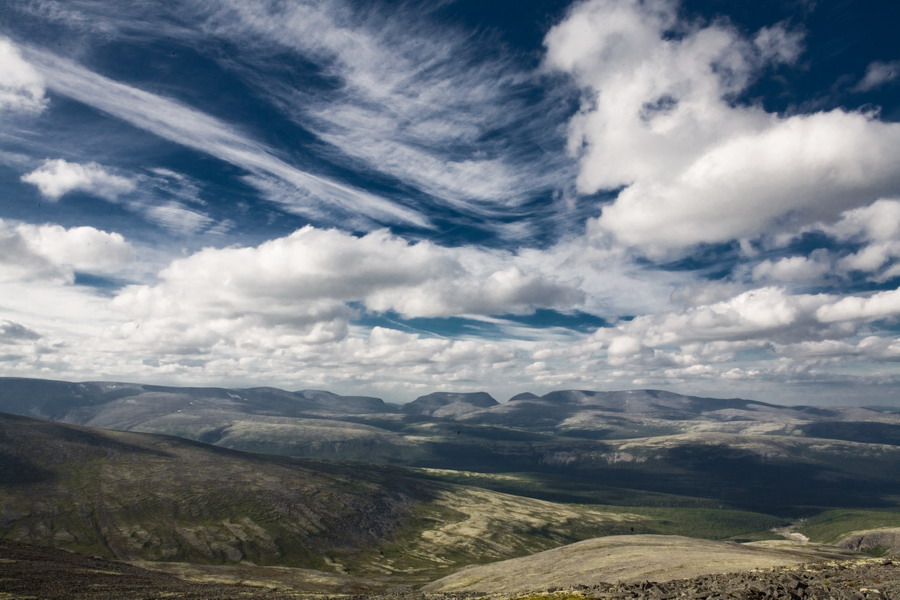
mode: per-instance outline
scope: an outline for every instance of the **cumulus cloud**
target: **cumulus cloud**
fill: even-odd
[[[611,340],[625,334],[650,347],[657,347],[713,341],[755,341],[790,343],[805,340],[842,339],[858,333],[858,323],[900,316],[900,290],[873,293],[867,296],[839,296],[831,294],[791,294],[781,287],[765,287],[744,292],[726,300],[676,311],[638,317],[611,330],[600,330],[595,336]]]
[[[98,273],[113,273],[127,266],[133,258],[133,248],[119,233],[110,233],[90,227],[76,227],[67,229],[57,225],[31,225],[0,220],[0,279],[7,281],[51,280],[72,283],[75,271]]]
[[[872,320],[900,316],[900,289],[887,291],[879,292],[866,297],[854,296],[848,296],[829,304],[824,305],[817,309],[815,314],[818,319],[825,323],[840,321],[865,320]]]
[[[21,177],[22,181],[35,185],[44,197],[53,201],[72,191],[81,191],[114,201],[121,195],[131,193],[135,188],[135,184],[131,179],[110,173],[102,166],[94,162],[83,164],[69,162],[63,159],[48,159],[37,169]]]
[[[768,62],[790,62],[799,56],[799,38],[781,27],[762,29],[752,41],[720,21],[701,26],[682,21],[672,1],[593,0],[578,5],[546,37],[548,67],[569,73],[590,97],[570,124],[569,149],[580,158],[579,190],[586,193],[623,187],[618,197],[593,225],[595,231],[608,232],[648,254],[660,256],[704,242],[714,243],[756,236],[780,227],[798,228],[806,224],[836,219],[843,211],[862,206],[900,190],[900,176],[891,158],[900,152],[900,124],[882,122],[869,114],[836,110],[806,115],[780,116],[735,101]]]
[[[833,240],[835,247],[829,250],[819,249],[808,257],[789,257],[773,261],[764,261],[753,268],[754,279],[768,279],[774,281],[814,281],[817,274],[827,274],[831,277],[850,277],[862,274],[874,282],[886,282],[900,275],[900,200],[881,198],[868,205],[844,211],[838,220],[831,223],[821,222],[799,229],[800,236],[809,233],[824,234]],[[797,240],[797,234],[774,236],[771,242],[776,248]],[[832,271],[826,271],[830,263]]]
[[[194,343],[207,345],[229,336],[244,326],[288,330],[310,342],[340,340],[347,332],[347,322],[357,314],[354,304],[376,312],[394,311],[405,317],[428,317],[473,314],[527,313],[538,307],[570,308],[584,299],[576,281],[562,280],[519,263],[510,253],[461,248],[445,248],[426,242],[410,243],[381,230],[359,237],[338,231],[306,227],[290,235],[250,248],[206,249],[184,259],[177,260],[159,274],[159,285],[127,287],[115,300],[116,307],[144,323],[142,331],[148,334],[156,327],[162,336],[183,339],[196,336]]]
[[[817,250],[809,256],[794,256],[786,257],[775,260],[766,260],[756,265],[752,271],[753,280],[764,280],[778,282],[815,282],[821,280],[832,268],[831,262],[827,252],[822,250]]]
[[[37,70],[23,58],[19,50],[9,39],[0,37],[0,110],[29,113],[39,113],[47,106],[47,100],[45,96],[45,83],[43,78]]]
[[[900,239],[900,200],[892,199],[880,199],[870,205],[846,211],[837,222],[831,225],[824,225],[820,227],[823,231],[843,240],[861,239],[869,241],[886,241]]]
[[[767,287],[744,292],[726,300],[683,310],[639,317],[621,326],[621,331],[639,339],[647,346],[676,345],[700,341],[766,339],[798,335],[817,335],[818,330],[812,313],[827,301],[827,296],[811,295],[790,295],[781,288]],[[602,331],[599,335],[613,335]]]
[[[740,393],[750,397],[775,394],[785,399],[786,390],[804,382],[839,381],[857,386],[896,382],[896,377],[877,371],[877,363],[896,362],[899,339],[888,331],[874,336],[879,320],[900,318],[900,303],[895,291],[844,297],[832,294],[792,294],[778,286],[745,291],[721,300],[641,316],[598,330],[590,336],[564,344],[541,343],[533,352],[529,373],[538,371],[552,381],[570,364],[582,365],[582,370],[568,369],[569,378],[589,370],[597,380],[620,386],[623,381],[636,386],[700,389],[718,389],[720,393]]]

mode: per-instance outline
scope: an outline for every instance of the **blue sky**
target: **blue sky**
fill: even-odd
[[[13,0],[0,6],[0,368],[5,375],[81,380],[112,379],[161,383],[327,389],[404,401],[434,390],[489,391],[501,400],[521,391],[652,388],[791,403],[890,403],[900,396],[900,49],[897,2],[665,0],[362,2],[195,0],[117,3],[93,0]]]

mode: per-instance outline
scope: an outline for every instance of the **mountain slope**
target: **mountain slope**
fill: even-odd
[[[212,562],[247,560],[316,568],[326,566],[324,556],[385,544],[410,521],[413,508],[434,498],[439,490],[385,470],[354,468],[241,453],[175,438],[68,426],[6,415],[0,418],[0,520],[6,538],[103,553],[107,557]]]
[[[621,532],[648,518],[577,505],[565,505],[413,478],[407,471],[386,467],[336,463],[243,453],[171,437],[104,430],[40,421],[18,416],[0,415],[0,538],[56,546],[108,558],[177,561],[218,564],[248,561],[261,565],[286,565],[368,577],[392,575],[406,581],[426,581],[467,564],[512,557],[598,535]]]

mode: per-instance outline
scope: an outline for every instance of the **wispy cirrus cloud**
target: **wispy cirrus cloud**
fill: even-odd
[[[467,33],[438,26],[425,11],[408,4],[387,15],[376,9],[366,10],[343,2],[259,3],[226,2],[213,5],[201,3],[208,29],[216,35],[249,48],[250,65],[229,64],[237,72],[265,92],[288,118],[313,131],[337,150],[333,159],[394,177],[460,210],[482,214],[513,209],[533,195],[566,187],[573,165],[563,153],[546,151],[542,146],[562,146],[565,104],[540,89],[536,75],[505,54],[502,44],[485,39],[475,41]],[[286,51],[316,64],[323,76],[338,82],[327,90],[308,90],[280,85],[276,79],[262,76],[272,55]]]
[[[861,92],[867,92],[885,85],[894,81],[900,77],[900,60],[887,62],[877,61],[870,63],[863,78],[853,87],[854,91]]]
[[[272,150],[246,136],[227,123],[173,100],[115,81],[91,71],[72,61],[35,48],[26,48],[24,52],[28,61],[43,77],[49,89],[114,116],[163,138],[223,160],[253,173],[276,178],[294,186],[300,191],[294,199],[282,198],[283,206],[288,211],[305,214],[319,205],[328,205],[352,217],[427,227],[427,220],[417,211],[375,195],[296,168],[276,156]]]
[[[136,3],[112,11],[107,3],[85,0],[68,3],[43,2],[40,9],[22,8],[25,13],[72,28],[73,37],[98,35],[132,44],[159,42],[162,35],[211,58],[289,120],[317,137],[315,152],[335,164],[399,186],[411,199],[402,203],[384,199],[343,182],[289,170],[274,149],[249,139],[231,124],[174,109],[172,99],[138,97],[95,74],[44,54],[43,68],[55,71],[54,89],[85,103],[99,89],[128,100],[111,106],[102,98],[91,105],[165,138],[205,151],[252,171],[247,180],[269,200],[321,223],[338,222],[369,230],[372,221],[427,226],[425,214],[442,205],[472,218],[526,216],[530,223],[493,224],[500,239],[528,239],[548,226],[568,230],[580,226],[559,215],[572,212],[571,183],[576,164],[560,150],[565,143],[565,122],[571,110],[571,87],[546,84],[545,76],[486,32],[474,39],[466,30],[448,28],[431,14],[436,8],[402,4],[389,11],[341,2],[240,3],[185,0],[162,8]],[[289,56],[299,65],[312,65],[313,73],[285,71],[283,57]],[[212,39],[242,48],[240,53],[223,55]],[[143,107],[157,111],[161,118],[148,118]],[[71,22],[60,15],[73,12],[79,17]],[[539,213],[527,203],[542,200]],[[353,213],[354,205],[365,206],[363,214]],[[177,135],[185,120],[193,125]]]

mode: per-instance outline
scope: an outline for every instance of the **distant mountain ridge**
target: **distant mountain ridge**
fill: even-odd
[[[389,404],[378,398],[308,390],[292,392],[270,387],[235,389],[208,387],[185,388],[112,382],[79,383],[0,377],[0,411],[80,425],[125,431],[167,434],[231,449],[289,456],[490,473],[528,473],[565,480],[564,490],[533,486],[526,492],[536,498],[571,501],[662,502],[688,506],[719,506],[793,515],[804,506],[819,506],[825,497],[831,506],[887,507],[900,492],[900,481],[890,475],[900,469],[900,414],[859,408],[788,407],[750,400],[702,398],[658,390],[611,391],[561,390],[540,396],[524,392],[501,404],[486,393],[434,392],[405,405]],[[508,490],[495,482],[492,489]]]
[[[195,399],[216,400],[243,405],[247,412],[260,412],[285,416],[295,416],[307,411],[321,410],[337,413],[372,412],[397,412],[396,405],[387,404],[380,398],[361,396],[343,396],[322,390],[304,390],[292,392],[272,387],[233,389],[213,387],[179,387],[102,381],[77,383],[49,380],[1,377],[0,382],[0,411],[21,414],[26,406],[30,416],[66,421],[73,410],[72,418],[84,418],[97,413],[89,408],[107,405],[122,399],[150,394],[159,399],[166,398],[184,403]]]
[[[541,396],[528,392],[517,394],[503,405],[485,392],[466,393],[437,391],[401,405],[388,403],[380,398],[364,396],[345,396],[322,390],[288,391],[272,387],[238,388],[165,386],[105,381],[72,382],[0,376],[0,411],[70,422],[89,418],[100,411],[95,408],[112,404],[122,399],[152,396],[157,401],[176,401],[186,405],[195,400],[216,401],[238,405],[247,413],[289,417],[317,413],[347,414],[398,413],[452,418],[473,413],[495,413],[506,416],[534,405],[590,409],[613,413],[645,415],[674,420],[695,417],[705,413],[729,410],[749,411],[784,410],[818,416],[834,416],[840,414],[834,410],[811,407],[785,407],[753,400],[709,398],[683,395],[661,390],[596,391],[584,390],[558,390]]]

